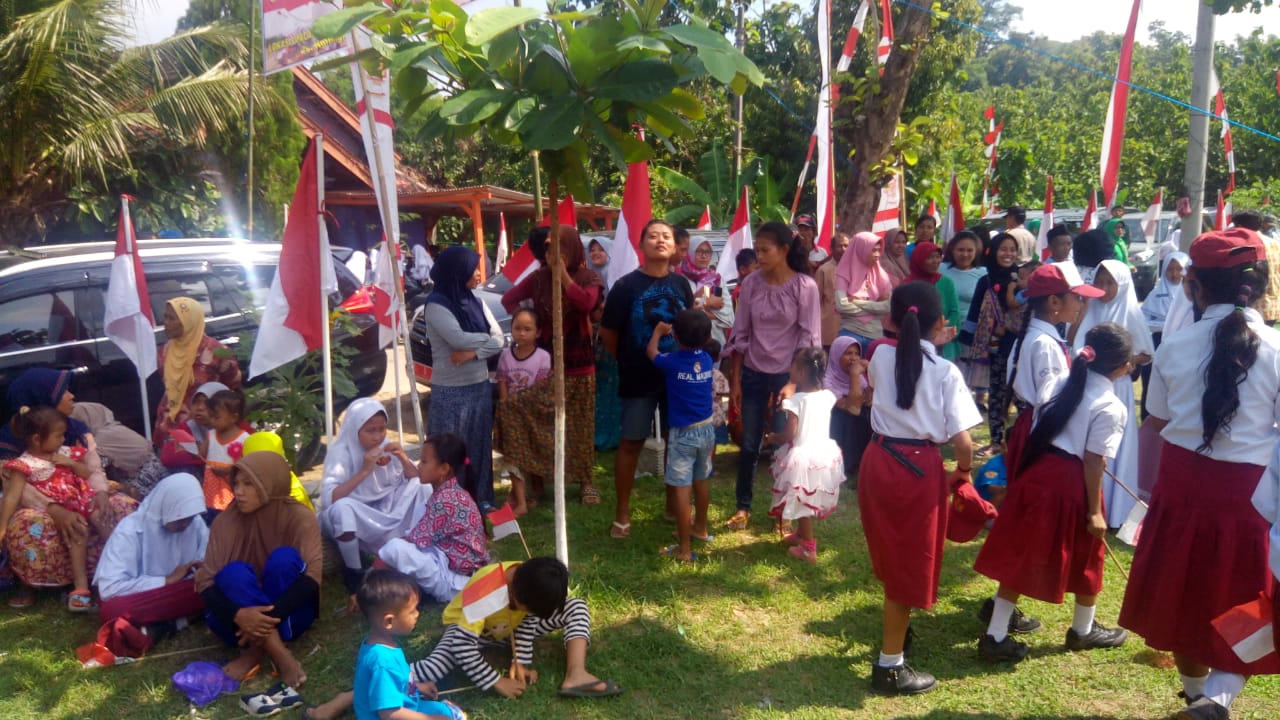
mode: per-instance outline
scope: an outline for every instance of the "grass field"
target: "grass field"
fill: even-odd
[[[937,691],[915,698],[882,698],[869,693],[870,664],[878,650],[880,593],[869,564],[853,492],[845,492],[836,515],[818,524],[819,562],[812,567],[787,558],[764,511],[768,496],[766,473],[758,476],[755,520],[749,533],[717,533],[698,564],[681,566],[659,557],[658,549],[670,541],[671,525],[663,520],[661,481],[652,477],[638,482],[632,538],[620,542],[606,536],[612,513],[611,453],[597,457],[603,505],[584,508],[571,499],[569,531],[574,591],[589,600],[596,626],[588,665],[598,676],[616,679],[628,692],[617,699],[566,702],[556,696],[564,654],[556,641],[539,644],[536,664],[543,678],[518,702],[466,691],[454,697],[475,718],[911,718],[925,720],[1165,718],[1177,710],[1179,684],[1169,658],[1148,651],[1137,637],[1119,650],[1074,654],[1061,648],[1072,608],[1025,601],[1021,607],[1046,625],[1028,638],[1033,655],[1018,667],[987,665],[976,659],[976,640],[985,627],[975,618],[978,607],[995,585],[971,570],[979,544],[949,545],[938,606],[913,621],[919,635],[914,665],[940,677]],[[212,645],[214,637],[201,625],[153,649],[153,656],[133,665],[81,671],[73,648],[92,639],[97,622],[61,610],[56,594],[47,594],[24,613],[0,607],[0,717],[6,720],[84,718],[247,718],[231,695],[199,710],[191,708],[170,686],[170,676],[193,659],[229,659],[223,647],[164,657],[160,654]],[[293,647],[310,676],[303,695],[313,703],[350,686],[354,657],[363,632],[360,619],[334,615],[344,602],[338,577],[327,578],[320,622]],[[1233,709],[1233,718],[1280,719],[1280,678],[1256,678]],[[713,493],[713,517],[719,527],[732,511],[735,452],[719,455]],[[549,502],[521,522],[535,553],[554,553]],[[406,650],[411,660],[423,655],[440,633],[440,606],[428,606]],[[1098,619],[1114,625],[1123,591],[1121,574],[1109,563]],[[517,537],[498,542],[496,552],[506,560],[523,555]],[[259,691],[274,681],[263,676],[247,682],[246,691]],[[1117,546],[1126,565],[1131,554]]]

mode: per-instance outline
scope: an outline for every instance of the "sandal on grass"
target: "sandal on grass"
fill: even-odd
[[[613,520],[609,533],[612,538],[617,539],[622,539],[630,537],[630,531],[631,525],[629,522],[624,524]]]
[[[67,606],[69,611],[75,613],[89,613],[97,610],[97,605],[93,600],[92,595],[90,590],[81,588],[74,590],[68,595]]]
[[[592,485],[584,485],[580,489],[580,501],[582,505],[598,505],[601,501],[599,490]]]
[[[24,609],[29,608],[35,604],[36,598],[35,593],[29,586],[21,585],[7,601],[8,607],[15,609]]]
[[[570,698],[600,698],[616,696],[624,693],[623,689],[612,680],[592,682],[578,686],[559,689],[559,696]],[[604,688],[596,688],[603,682]]]
[[[691,540],[706,543],[712,542],[715,538],[714,534],[709,533],[705,536],[700,537],[693,534],[690,535]],[[678,531],[673,530],[671,534],[673,538],[679,539]]]
[[[696,553],[691,552],[687,560],[680,558],[678,554],[680,549],[678,545],[670,545],[660,549],[660,555],[678,562],[691,563],[700,559],[700,556]]]
[[[726,523],[726,528],[732,531],[742,531],[747,529],[750,519],[750,513],[745,511],[739,511],[732,516]]]

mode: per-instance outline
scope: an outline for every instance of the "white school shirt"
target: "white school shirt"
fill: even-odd
[[[895,376],[896,346],[885,344],[877,347],[868,368],[869,385],[874,388],[871,418],[871,424],[874,431],[887,437],[909,439],[927,439],[937,444],[947,443],[955,434],[981,424],[982,418],[959,369],[954,364],[939,357],[931,341],[920,341],[925,356],[912,407],[906,410],[898,407]]]
[[[1123,437],[1128,417],[1128,410],[1114,392],[1114,383],[1099,373],[1088,372],[1083,396],[1081,402],[1062,431],[1051,440],[1052,446],[1083,460],[1086,452],[1091,452],[1109,459],[1116,458]],[[1066,384],[1068,378],[1064,376],[1049,384],[1049,397],[1056,395]],[[1036,409],[1036,418],[1038,422],[1041,407]]]
[[[1157,352],[1146,399],[1150,415],[1169,420],[1161,434],[1166,441],[1193,452],[1202,444],[1203,423],[1201,417],[1205,367],[1212,353],[1213,335],[1220,321],[1236,309],[1232,305],[1218,304],[1207,307],[1199,321],[1165,338]],[[1257,358],[1239,387],[1240,406],[1230,424],[1229,433],[1219,430],[1207,455],[1214,460],[1267,466],[1278,438],[1275,424],[1280,420],[1280,333],[1264,324],[1261,315],[1251,308],[1245,311],[1250,329],[1261,339]]]
[[[1019,342],[1025,346],[1019,356],[1016,344],[1013,356],[1019,357],[1018,370],[1012,388],[1019,398],[1037,409],[1051,398],[1058,380],[1066,378],[1069,373],[1066,345],[1055,326],[1045,321],[1033,317],[1028,324],[1024,338]],[[1014,366],[1010,362],[1006,377],[1012,376]]]

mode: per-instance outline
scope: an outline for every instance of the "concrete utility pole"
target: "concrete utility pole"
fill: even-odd
[[[735,140],[734,159],[734,177],[735,181],[741,176],[743,155],[744,98],[742,94],[736,94]],[[745,46],[745,0],[738,7],[736,34],[735,43],[739,51],[743,51]]]
[[[1189,0],[1198,6],[1198,17],[1195,43],[1193,49],[1193,77],[1190,103],[1195,109],[1190,110],[1190,123],[1184,179],[1184,190],[1190,201],[1192,212],[1188,217],[1182,219],[1180,249],[1186,252],[1192,241],[1201,233],[1205,193],[1205,180],[1208,146],[1211,80],[1214,58],[1214,36],[1215,16],[1211,6],[1203,0]]]

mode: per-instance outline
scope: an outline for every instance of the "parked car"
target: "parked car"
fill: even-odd
[[[0,419],[11,415],[6,401],[8,384],[29,367],[47,367],[69,370],[73,373],[72,388],[78,399],[106,404],[122,422],[141,433],[144,412],[153,414],[164,389],[159,371],[147,380],[149,408],[142,408],[136,368],[102,332],[106,292],[114,250],[113,241],[34,247],[0,253]],[[139,240],[139,247],[155,319],[162,318],[167,300],[184,295],[200,301],[206,316],[206,334],[233,348],[243,331],[255,329],[254,310],[262,310],[279,261],[280,245],[229,239]],[[358,334],[335,333],[333,343],[350,345],[358,351],[349,368],[360,395],[374,394],[380,389],[386,370],[386,356],[377,343],[377,322],[371,315],[355,315]],[[360,286],[343,264],[335,263],[340,290],[329,298],[335,307]],[[166,341],[162,327],[155,328],[157,347]],[[334,398],[340,409],[354,398]]]

